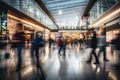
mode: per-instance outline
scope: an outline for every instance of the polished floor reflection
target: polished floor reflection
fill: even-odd
[[[56,45],[54,45],[50,49],[46,43],[45,49],[40,50],[40,59],[42,67],[46,80],[120,80],[120,70],[117,70],[110,66],[115,60],[115,58],[110,52],[109,46],[107,49],[107,56],[110,61],[109,62],[105,62],[102,60],[102,56],[100,59],[100,64],[96,65],[91,63],[91,64],[86,63],[85,61],[86,61],[89,54],[89,50],[78,47],[71,47],[70,44],[67,48],[66,53],[66,57],[62,56],[64,55],[59,56],[58,53],[58,49]],[[36,66],[31,64],[30,49],[31,48],[24,48],[22,54],[23,59],[23,63],[21,72],[16,72],[16,62],[17,64],[16,50],[14,49],[10,49],[8,45],[7,49],[5,48],[0,50],[1,59],[0,62],[0,80],[42,80],[40,76],[41,76],[41,74],[40,70],[36,68]],[[2,55],[7,52],[10,52],[11,54],[10,59],[6,60],[2,59]]]

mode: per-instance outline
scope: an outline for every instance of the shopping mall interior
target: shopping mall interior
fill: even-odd
[[[120,0],[0,0],[0,80],[120,80],[120,22]]]

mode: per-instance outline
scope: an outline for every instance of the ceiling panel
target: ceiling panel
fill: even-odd
[[[54,18],[56,23],[60,28],[64,26],[65,26],[67,27],[72,26],[76,27],[78,23],[79,19],[80,18],[82,13],[83,13],[84,9],[87,4],[88,0],[42,0],[42,1],[46,7],[52,15]]]

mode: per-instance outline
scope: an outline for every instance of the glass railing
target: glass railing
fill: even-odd
[[[57,29],[57,27],[56,26],[48,16],[37,3],[33,0],[1,0],[3,1],[9,5],[13,7],[27,15],[39,22],[51,29]]]
[[[120,1],[120,0],[98,0],[91,9],[89,13],[90,15],[90,23],[94,22],[94,21],[102,15],[113,6]]]

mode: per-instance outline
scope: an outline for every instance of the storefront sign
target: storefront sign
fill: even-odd
[[[55,34],[56,39],[57,38],[60,38],[64,36],[61,34]]]

